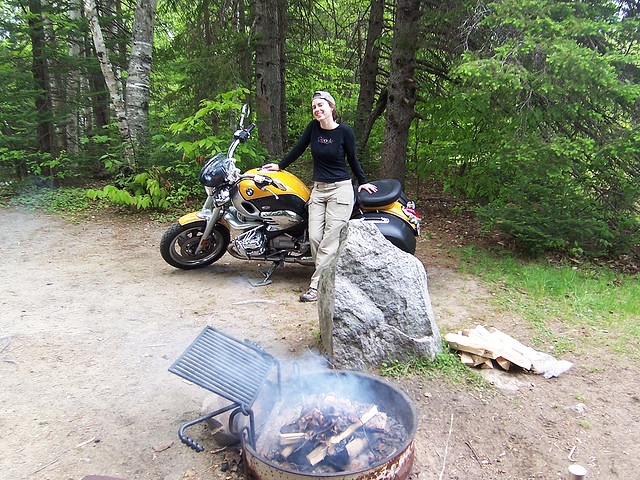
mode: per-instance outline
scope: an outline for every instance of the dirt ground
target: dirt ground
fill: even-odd
[[[157,246],[167,224],[102,215],[80,224],[15,208],[0,209],[0,288],[0,446],[0,479],[78,480],[87,475],[106,475],[129,480],[241,479],[238,449],[217,447],[201,424],[188,432],[208,449],[199,454],[179,442],[176,430],[185,422],[197,418],[208,392],[168,372],[168,368],[207,324],[238,338],[253,340],[278,359],[289,360],[317,350],[317,305],[297,302],[312,272],[309,267],[287,265],[275,273],[273,285],[255,288],[247,280],[258,279],[266,266],[225,257],[213,266],[197,271],[179,271],[162,262]],[[589,479],[637,479],[640,465],[640,392],[637,383],[640,366],[612,360],[611,352],[580,352],[562,357],[575,363],[573,369],[554,380],[522,372],[497,375],[494,387],[476,390],[418,378],[393,381],[411,397],[419,413],[419,427],[414,441],[417,456],[411,479],[564,479],[572,462],[586,466]],[[490,291],[476,279],[459,274],[446,249],[465,236],[444,220],[421,239],[417,254],[427,270],[431,298],[441,334],[478,324],[493,325],[527,344],[533,334],[520,318],[490,306]]]

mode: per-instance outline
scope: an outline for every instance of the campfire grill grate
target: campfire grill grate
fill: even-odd
[[[272,356],[247,341],[240,341],[208,325],[169,369],[169,371],[193,383],[217,394],[243,407],[247,408],[252,405],[276,361]]]
[[[253,425],[253,416],[251,408],[274,366],[277,368],[278,385],[280,381],[279,365],[276,359],[248,340],[241,341],[208,325],[177,360],[169,367],[169,371],[232,402],[231,405],[184,425],[179,433],[182,442],[201,452],[202,447],[183,435],[184,429],[192,425],[235,408],[245,415],[250,416]],[[253,426],[249,434],[253,437]]]

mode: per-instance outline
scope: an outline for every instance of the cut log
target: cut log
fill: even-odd
[[[449,333],[445,335],[445,340],[453,349],[489,358],[494,358],[494,353],[489,349],[487,347],[486,343],[475,338],[454,333]]]
[[[494,360],[500,365],[500,367],[506,371],[508,371],[511,365],[511,362],[507,360],[503,357],[498,357]]]
[[[280,445],[288,445],[295,444],[303,440],[305,440],[306,436],[304,432],[294,432],[290,433],[280,433],[279,439]]]
[[[495,359],[501,357],[516,365],[527,370],[531,369],[532,363],[530,359],[512,347],[510,342],[506,342],[482,326],[477,326],[475,329],[465,330],[458,334],[452,333],[445,335],[445,339],[454,349],[482,356],[488,358]]]
[[[493,360],[489,358],[485,358],[484,361],[478,366],[482,369],[494,369]]]
[[[287,446],[283,448],[280,452],[283,458],[287,459],[293,452],[295,449],[295,445],[287,445]]]
[[[491,333],[493,336],[504,344],[509,346],[512,349],[518,352],[522,355],[527,357],[532,361],[539,357],[539,352],[530,347],[523,344],[517,340],[503,332],[495,328],[491,328]]]
[[[486,362],[489,358],[478,355],[471,354],[464,352],[459,352],[461,359],[462,363],[474,367],[480,366]]]
[[[469,353],[465,352],[459,352],[459,356],[462,363],[466,365],[475,366],[476,366],[475,360],[473,355]]]
[[[277,444],[282,425],[287,425],[293,422],[301,416],[302,412],[302,406],[298,405],[293,408],[286,408],[286,401],[280,400],[274,406],[269,414],[268,419],[259,433],[256,440],[256,451],[262,455],[268,455]]]
[[[346,449],[349,455],[349,459],[352,460],[362,453],[369,445],[368,439],[365,437],[359,437],[355,438],[346,445]]]
[[[388,417],[386,413],[379,411],[371,420],[367,422],[366,427],[367,431],[385,432],[387,428]]]
[[[314,466],[320,462],[326,457],[327,453],[327,445],[322,444],[324,445],[320,445],[310,452],[306,457],[310,464]]]
[[[514,342],[518,343],[520,346],[525,347],[524,346],[507,335],[496,330],[492,332],[481,326],[477,326],[474,330],[476,333],[496,345],[496,350],[499,355],[494,358],[502,357],[512,363],[526,370],[530,370],[532,366],[532,360],[519,349],[514,348]],[[514,341],[512,342],[506,339],[506,337]]]
[[[359,420],[355,422],[348,427],[341,433],[330,438],[328,442],[329,445],[334,445],[349,437],[357,430],[378,414],[378,410],[376,405],[374,405],[361,416],[360,416]],[[324,444],[318,446],[307,455],[307,459],[312,466],[314,466],[323,460],[327,455],[328,444]]]
[[[370,409],[365,412],[358,420],[348,427],[348,428],[338,435],[331,437],[329,441],[333,444],[336,444],[352,435],[355,431],[375,417],[378,412],[377,406],[373,405]]]

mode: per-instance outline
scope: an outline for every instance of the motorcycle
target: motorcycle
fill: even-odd
[[[286,171],[262,171],[256,167],[243,173],[235,165],[234,151],[238,145],[248,140],[255,125],[243,126],[250,113],[249,105],[243,105],[238,126],[227,153],[220,152],[208,159],[201,169],[199,179],[205,189],[207,197],[201,210],[184,215],[168,228],[160,242],[161,255],[168,264],[181,269],[194,269],[207,266],[217,261],[227,252],[235,258],[273,263],[260,282],[253,282],[255,286],[270,284],[274,270],[285,263],[294,263],[313,266],[307,227],[307,207],[310,191],[306,184],[296,176]],[[416,211],[414,202],[409,201],[398,180],[384,179],[371,182],[379,188],[375,194],[359,193],[351,219],[360,219],[374,223],[385,237],[404,252],[415,254],[416,238],[420,233],[420,218]]]

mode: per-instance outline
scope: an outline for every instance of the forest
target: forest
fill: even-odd
[[[311,118],[310,101],[314,90],[328,90],[336,99],[341,121],[353,127],[358,143],[358,156],[370,178],[388,177],[428,186],[434,193],[453,196],[478,219],[484,232],[500,236],[510,245],[531,255],[555,252],[577,258],[637,260],[640,256],[640,3],[636,0],[464,0],[457,2],[430,0],[258,0],[249,3],[242,0],[4,0],[0,5],[0,183],[3,189],[81,187],[94,197],[137,208],[168,210],[202,197],[197,175],[203,159],[227,147],[243,103],[250,104],[256,126],[251,140],[237,149],[238,166],[244,170],[283,156]],[[304,160],[295,172],[305,179]]]

